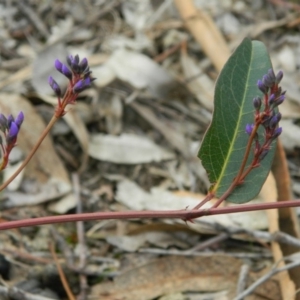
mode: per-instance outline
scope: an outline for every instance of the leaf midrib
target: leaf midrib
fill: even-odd
[[[239,115],[237,125],[235,128],[233,138],[230,143],[224,164],[220,174],[213,188],[213,192],[216,192],[218,189],[226,171],[226,169],[229,163],[231,155],[233,152],[233,147],[237,138],[240,126],[239,126],[241,122],[243,109],[245,105],[245,100],[249,85],[249,80],[251,69],[251,63],[253,59],[253,44],[251,44],[251,54],[250,56],[251,58],[249,62],[249,66],[247,74],[247,78],[245,87],[241,109],[240,108]],[[237,168],[237,174],[239,170]]]

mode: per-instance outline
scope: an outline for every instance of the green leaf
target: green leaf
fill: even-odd
[[[245,39],[230,57],[221,72],[217,81],[215,90],[213,118],[210,126],[206,133],[198,155],[207,172],[212,185],[210,189],[218,198],[227,190],[236,176],[240,168],[244,155],[249,136],[245,132],[246,124],[254,123],[254,109],[252,100],[256,96],[262,96],[261,91],[257,87],[256,82],[272,67],[269,56],[265,47],[261,42]],[[252,170],[245,180],[243,184],[236,187],[226,200],[235,203],[244,203],[249,201],[255,197],[259,192],[269,173],[274,155],[276,143],[273,143],[270,151],[259,167]],[[252,148],[246,167],[250,164],[253,156]],[[259,135],[263,137],[263,131],[259,131]]]

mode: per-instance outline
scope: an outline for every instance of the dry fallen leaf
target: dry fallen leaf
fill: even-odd
[[[94,83],[100,86],[104,86],[113,79],[116,78],[129,83],[134,87],[138,89],[143,89],[148,88],[150,92],[153,96],[159,97],[163,96],[162,91],[162,87],[173,83],[174,81],[167,71],[146,55],[136,52],[123,49],[119,49],[114,52],[105,64],[93,71],[93,75],[100,78]]]
[[[242,261],[233,257],[220,255],[213,255],[209,257],[163,257],[143,265],[131,269],[116,277],[113,282],[98,284],[92,287],[91,294],[89,300],[99,299],[104,300],[150,300],[162,295],[178,293],[179,292],[201,292],[208,295],[207,300],[211,292],[223,292],[218,300],[223,299],[229,300],[234,299],[236,292],[236,286],[240,269],[242,265]],[[270,280],[257,288],[254,294],[247,297],[247,300],[255,300],[272,299],[280,300],[280,294],[278,285],[276,281]],[[250,273],[250,281],[256,280],[261,274]]]
[[[114,163],[131,164],[148,163],[148,162],[174,159],[175,157],[174,153],[162,148],[146,137],[130,134],[123,133],[123,134],[119,136],[105,135],[102,134],[92,135],[89,144],[89,155],[93,158]]]
[[[127,300],[149,300],[168,293],[188,291],[200,291],[205,292],[222,291],[226,291],[228,300],[234,298],[239,269],[241,265],[241,261],[227,256],[214,256],[210,257],[193,257],[189,258],[183,257],[164,257],[137,268],[128,271],[117,277],[113,282],[95,285],[92,288],[90,299],[114,300],[118,299]]]

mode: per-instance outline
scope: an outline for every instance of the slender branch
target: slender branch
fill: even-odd
[[[257,133],[258,128],[260,124],[256,123],[252,131],[247,144],[246,149],[240,168],[238,173],[229,187],[224,193],[213,206],[213,208],[215,208],[219,206],[232,192],[236,187],[238,185],[242,183],[241,180],[246,176],[243,176],[244,168],[245,170],[246,165],[251,149],[255,136]],[[202,205],[202,201],[198,206],[200,205],[200,208]]]
[[[208,193],[206,197],[197,205],[192,209],[197,209],[201,208],[204,204],[211,200],[215,195],[212,193]]]
[[[251,204],[246,204],[227,207],[196,210],[181,210],[159,211],[136,211],[114,212],[106,212],[86,213],[69,215],[53,216],[19,220],[0,223],[0,230],[4,230],[23,227],[36,226],[50,224],[83,221],[101,220],[114,219],[130,219],[163,218],[182,219],[187,221],[204,216],[225,214],[252,211],[283,208],[300,207],[300,199],[295,200],[269,203]]]
[[[300,260],[293,262],[286,265],[284,267],[271,269],[271,271],[266,274],[259,279],[250,286],[244,291],[235,298],[234,300],[242,300],[251,293],[259,286],[275,275],[281,272],[286,271],[299,266],[300,264]]]
[[[53,242],[52,244],[51,242],[49,246],[51,254],[55,262],[59,275],[61,281],[65,291],[67,295],[69,300],[75,300],[75,297],[72,292],[70,288],[69,284],[61,266],[56,255],[54,246]]]
[[[58,119],[54,114],[52,118],[50,121],[35,145],[34,146],[23,162],[13,175],[1,185],[0,186],[0,191],[1,191],[9,185],[20,173],[25,167],[31,159],[36,152],[39,147],[57,120]]]

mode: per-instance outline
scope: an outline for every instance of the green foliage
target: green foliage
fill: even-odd
[[[261,42],[245,39],[230,57],[220,74],[216,84],[214,102],[214,110],[212,122],[204,138],[198,155],[208,174],[211,185],[211,192],[220,197],[229,187],[239,171],[244,155],[249,136],[245,132],[246,124],[254,123],[254,116],[253,97],[262,95],[261,91],[257,88],[256,82],[272,67],[269,56],[265,47]],[[225,200],[236,203],[244,203],[249,201],[255,197],[259,192],[269,173],[274,155],[276,143],[274,142],[270,151],[259,167],[252,170],[246,178],[244,183],[235,188],[231,195]],[[253,149],[250,154],[246,167],[249,165],[253,157]]]

